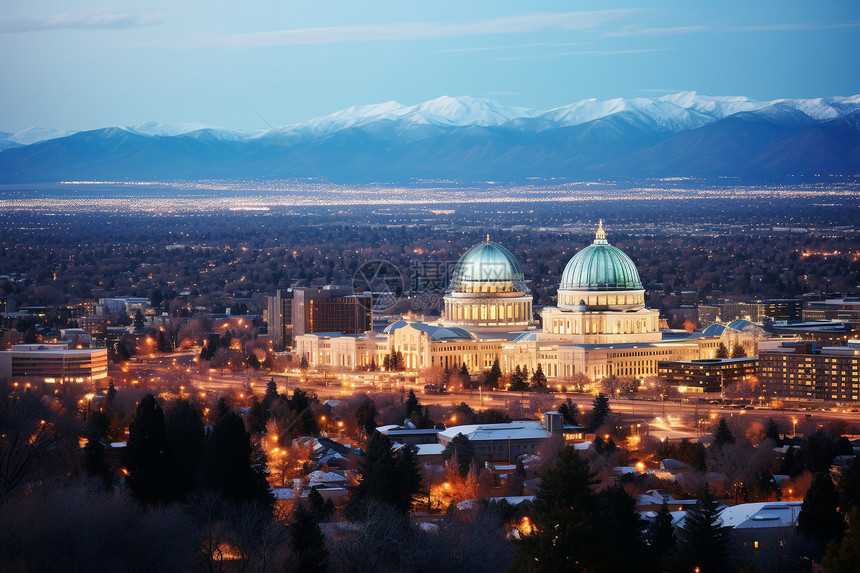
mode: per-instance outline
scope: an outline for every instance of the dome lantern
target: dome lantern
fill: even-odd
[[[609,244],[601,220],[595,238],[592,244],[578,252],[567,264],[562,274],[559,290],[588,291],[620,291],[639,290],[643,289],[639,275],[635,265],[632,261],[623,251]]]

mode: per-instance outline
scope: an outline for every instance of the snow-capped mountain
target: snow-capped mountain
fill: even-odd
[[[32,127],[16,132],[3,139],[22,145],[28,145],[48,140],[67,136],[75,133],[74,131],[37,127]]]
[[[860,174],[860,96],[755,101],[745,97],[712,97],[689,91],[656,98],[590,99],[544,111],[502,105],[489,99],[444,96],[409,107],[396,102],[354,106],[316,119],[275,129],[229,130],[201,125],[148,123],[74,133],[34,128],[14,134],[0,133],[0,182],[66,180],[264,178],[322,177],[335,181],[402,181],[417,178],[438,178],[472,180],[678,176],[770,178],[796,174],[835,174],[853,176]]]

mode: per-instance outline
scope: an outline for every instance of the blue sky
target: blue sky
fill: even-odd
[[[648,97],[689,90],[711,95],[744,95],[761,100],[860,94],[860,2],[770,0],[709,2],[509,1],[436,0],[431,3],[367,0],[300,2],[281,0],[242,3],[207,0],[186,1],[6,0],[0,7],[0,130],[16,131],[33,125],[76,130],[154,121],[170,123],[193,122],[232,128],[263,128],[294,123],[354,105],[394,101],[409,105],[444,95],[486,97],[510,105],[547,109],[587,98]]]

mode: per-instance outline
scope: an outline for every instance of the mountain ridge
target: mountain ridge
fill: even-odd
[[[395,102],[351,107],[320,118],[274,130],[224,130],[196,124],[167,125],[150,122],[129,127],[111,127],[68,134],[26,144],[15,141],[15,135],[0,134],[0,183],[14,183],[68,180],[267,179],[323,177],[334,182],[402,182],[416,179],[499,180],[520,181],[536,178],[627,178],[668,176],[765,178],[818,173],[854,176],[860,172],[860,95],[798,100],[780,99],[762,103],[742,96],[715,97],[685,92],[662,97],[582,101],[544,111],[503,105],[488,99],[445,96],[409,107]]]

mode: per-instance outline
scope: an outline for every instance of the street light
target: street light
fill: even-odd
[[[793,427],[793,437],[796,436],[796,427],[798,420],[795,418],[792,419]]]

